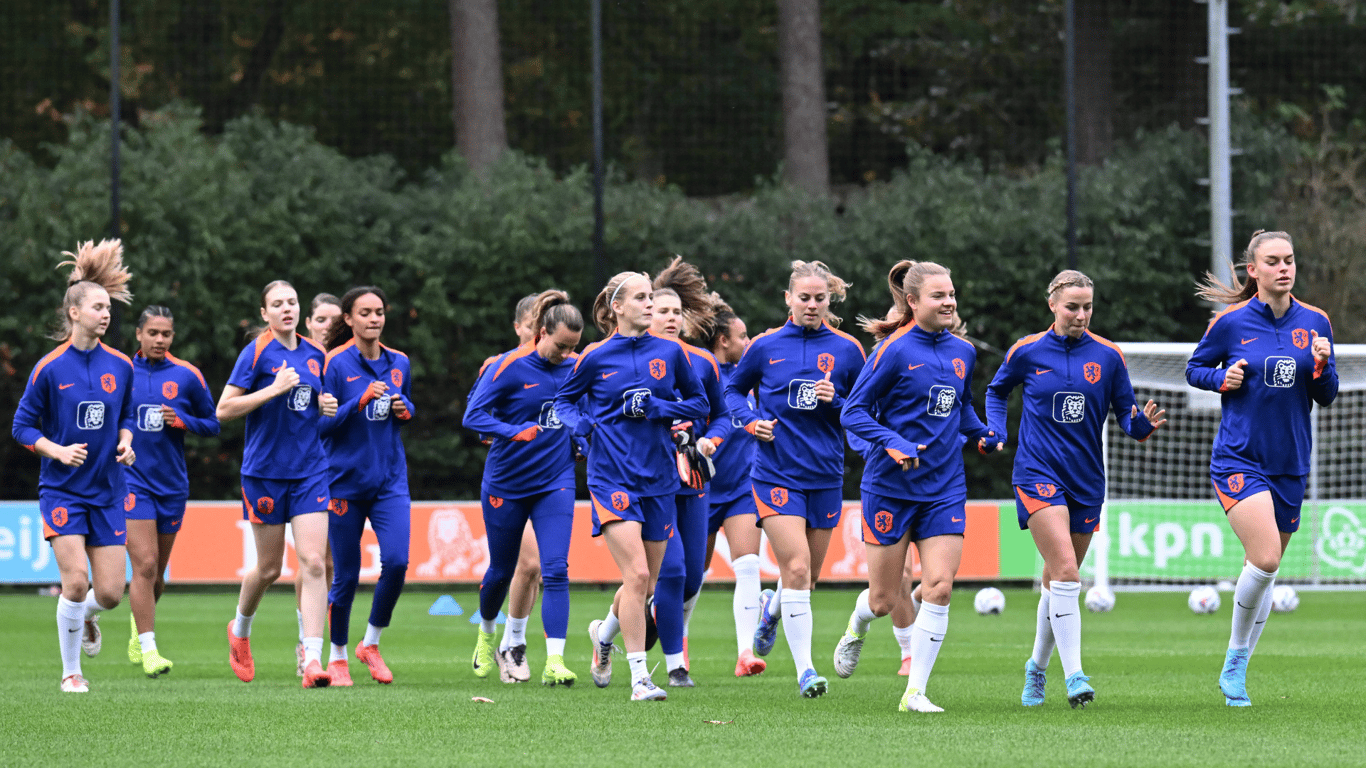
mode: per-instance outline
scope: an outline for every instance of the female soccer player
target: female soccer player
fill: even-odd
[[[545,592],[542,613],[548,655],[541,679],[543,684],[572,686],[578,676],[564,665],[569,609],[567,561],[574,507],[574,458],[570,432],[554,407],[554,395],[570,373],[585,322],[564,291],[547,290],[538,296],[529,313],[528,325],[535,329],[533,341],[501,357],[472,393],[464,415],[464,426],[494,439],[485,466],[480,496],[491,558],[480,587],[481,626],[472,662],[475,674],[485,678],[494,666],[494,624],[511,584],[528,523],[544,546],[539,549]],[[527,681],[525,629],[526,616],[509,618],[509,624],[519,620],[521,641],[507,650],[508,661],[498,666],[516,682]]]
[[[675,519],[673,498],[680,485],[670,428],[675,419],[702,419],[707,413],[706,397],[682,343],[650,334],[653,305],[649,276],[625,271],[613,277],[594,300],[593,321],[607,337],[584,350],[555,397],[554,411],[570,430],[592,428],[587,471],[593,514],[593,536],[603,536],[624,580],[616,596],[610,621],[620,624],[632,678],[632,700],[664,700],[668,695],[653,684],[645,659],[645,602],[651,584],[655,581]],[[612,639],[618,629],[594,620],[588,629],[594,652],[591,673],[600,688],[610,684]]]
[[[285,545],[285,522],[291,523],[296,554],[304,577],[302,609],[306,636],[303,688],[327,687],[332,680],[321,663],[327,592],[323,560],[327,537],[329,500],[327,459],[319,435],[319,420],[337,415],[337,398],[322,391],[323,347],[296,333],[300,309],[295,289],[286,281],[275,280],[262,289],[260,314],[268,324],[240,354],[217,405],[217,417],[223,422],[246,416],[245,446],[241,472],[245,520],[251,521],[257,560],[243,580],[235,619],[227,624],[231,668],[242,682],[251,682],[255,670],[249,642],[252,620],[265,591],[280,575]]]
[[[709,513],[707,479],[691,475],[675,497],[678,535],[669,540],[655,589],[654,610],[659,642],[664,652],[670,687],[693,687],[687,656],[687,625],[700,592],[706,566]],[[696,339],[709,331],[714,321],[715,300],[707,289],[706,281],[696,267],[677,257],[654,279],[652,334],[668,339]],[[696,452],[709,459],[732,434],[731,415],[726,405],[719,365],[710,352],[684,342],[694,373],[700,376],[708,400],[709,414],[703,421],[675,425],[675,440],[694,443]]]
[[[840,523],[844,466],[844,442],[839,413],[866,357],[859,341],[835,328],[840,319],[830,312],[830,304],[844,299],[848,285],[821,262],[794,261],[785,300],[790,314],[786,323],[755,338],[741,357],[725,389],[733,414],[744,415],[745,428],[759,440],[751,476],[759,523],[775,551],[781,578],[777,591],[765,590],[761,595],[758,626],[754,638],[754,651],[763,657],[772,649],[780,617],[797,670],[800,695],[811,699],[826,692],[827,681],[816,673],[811,658],[812,621],[809,595],[820,573],[832,532]],[[744,398],[753,389],[758,404],[757,414]]]
[[[139,664],[150,678],[170,671],[173,664],[159,653],[154,630],[156,605],[164,590],[164,575],[176,537],[181,529],[189,492],[189,481],[184,455],[184,442],[186,432],[208,437],[218,435],[220,428],[211,394],[199,369],[168,352],[175,335],[173,313],[165,306],[148,306],[139,317],[135,334],[140,348],[134,359],[133,403],[142,461],[124,471],[130,500],[126,506],[128,555],[132,565],[132,578],[128,588],[132,623],[128,652],[130,662]]]
[[[834,653],[835,670],[842,678],[853,674],[870,622],[889,613],[902,594],[903,575],[909,544],[914,541],[922,564],[922,600],[912,633],[912,662],[906,690],[899,705],[900,711],[941,712],[925,695],[925,687],[946,633],[952,584],[962,557],[966,494],[962,455],[963,436],[987,453],[1000,447],[972,409],[972,376],[977,352],[972,344],[954,335],[956,296],[948,269],[936,263],[901,261],[888,273],[896,308],[883,320],[865,320],[862,326],[881,342],[859,377],[843,410],[843,424],[871,447],[861,486],[863,526],[870,588],[859,595],[848,626]]]
[[[133,366],[129,358],[100,341],[111,320],[110,299],[128,304],[132,298],[126,287],[130,274],[122,264],[122,248],[119,240],[104,240],[98,245],[86,241],[60,266],[73,265],[60,312],[60,325],[53,337],[62,343],[39,361],[28,378],[12,423],[13,438],[42,457],[38,497],[46,535],[61,574],[61,590],[56,615],[62,668],[61,692],[89,692],[81,671],[80,651],[94,657],[102,648],[97,614],[117,606],[124,590],[125,510],[129,505],[122,466],[134,464],[132,388]]]
[[[1292,240],[1286,232],[1256,231],[1243,255],[1248,281],[1225,286],[1211,275],[1196,294],[1202,298],[1231,306],[1215,315],[1187,365],[1186,380],[1194,387],[1221,392],[1222,418],[1212,451],[1210,475],[1229,523],[1245,549],[1245,565],[1236,585],[1231,636],[1219,684],[1229,706],[1251,706],[1246,689],[1246,666],[1269,614],[1272,589],[1282,555],[1298,525],[1310,462],[1312,403],[1329,406],[1337,396],[1338,380],[1333,354],[1331,322],[1325,312],[1296,300],[1291,294],[1297,272]]]
[[[1122,430],[1141,442],[1165,424],[1164,414],[1150,399],[1139,414],[1123,354],[1114,344],[1088,331],[1093,314],[1094,283],[1081,272],[1066,269],[1051,281],[1046,296],[1055,321],[1047,331],[1024,337],[1013,345],[986,392],[988,423],[998,441],[1005,440],[1007,405],[1011,390],[1022,384],[1024,405],[1012,477],[1020,528],[1029,530],[1044,562],[1033,654],[1027,662],[1022,705],[1035,706],[1044,703],[1045,673],[1055,643],[1065,672],[1068,702],[1075,708],[1094,700],[1094,691],[1082,669],[1080,644],[1079,571],[1094,532],[1100,528],[1100,510],[1106,493],[1102,436],[1108,413],[1113,410]]]
[[[411,506],[405,452],[399,426],[414,417],[411,394],[411,369],[407,355],[380,343],[388,310],[387,297],[379,287],[367,286],[350,289],[341,299],[341,317],[328,331],[322,388],[339,399],[336,417],[321,421],[320,431],[329,466],[330,517],[328,535],[335,562],[335,576],[328,595],[331,647],[327,669],[333,686],[352,686],[347,657],[350,614],[360,576],[361,554],[360,542],[367,519],[376,533],[381,565],[365,635],[355,652],[377,683],[390,684],[394,678],[379,652],[380,633],[387,627],[404,584],[409,552]]]

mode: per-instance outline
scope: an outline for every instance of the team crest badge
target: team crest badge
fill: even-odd
[[[962,359],[956,358],[952,361],[954,372],[960,379],[964,379],[966,374],[966,364]]]
[[[499,497],[493,496],[489,496],[489,503],[491,507],[496,509],[501,507],[504,503],[504,499]]]
[[[320,366],[316,360],[310,359],[307,363],[308,370],[315,376],[320,376]]]
[[[889,512],[884,510],[878,512],[874,518],[874,526],[878,532],[885,534],[890,533],[893,522],[893,515]]]
[[[620,491],[611,493],[611,501],[613,508],[619,511],[624,511],[629,507],[630,503],[629,497],[627,493]]]
[[[268,515],[272,513],[274,504],[273,498],[269,497],[260,497],[256,503],[256,510],[259,515]]]
[[[1243,473],[1236,473],[1228,476],[1228,486],[1231,493],[1238,493],[1244,488],[1245,482],[1245,478]]]
[[[401,387],[403,382],[403,372],[396,368],[391,370],[391,380],[395,387]]]
[[[1085,379],[1091,384],[1095,384],[1100,380],[1102,373],[1102,368],[1100,364],[1095,362],[1087,362],[1083,368],[1083,374]]]
[[[654,379],[659,380],[665,377],[667,373],[667,366],[664,360],[656,358],[650,361],[649,366],[649,370],[650,374]]]
[[[788,500],[788,491],[784,488],[773,488],[770,492],[770,499],[773,505],[780,507],[785,506]]]
[[[61,527],[65,525],[68,521],[69,517],[67,508],[59,506],[53,509],[51,513],[54,526]]]
[[[1047,484],[1039,483],[1035,485],[1037,495],[1042,498],[1050,498],[1056,494],[1056,486],[1053,484]]]
[[[130,492],[126,496],[123,507],[125,511],[132,511],[136,504],[136,497],[134,493]]]
[[[817,366],[820,371],[824,373],[829,373],[833,371],[835,363],[835,357],[829,353],[820,353],[817,358]]]
[[[172,399],[176,397],[178,393],[178,385],[173,381],[168,381],[163,383],[162,392],[163,397],[167,399]]]
[[[116,388],[116,380],[114,375],[109,373],[101,375],[101,388],[107,393],[113,393]]]
[[[1307,330],[1300,328],[1295,328],[1292,333],[1292,341],[1295,347],[1300,349],[1304,349],[1310,344],[1310,335]]]
[[[339,516],[344,516],[348,510],[348,500],[332,498],[329,504],[330,510]]]

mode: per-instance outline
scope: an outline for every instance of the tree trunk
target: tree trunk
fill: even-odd
[[[784,135],[784,176],[787,183],[815,195],[826,195],[829,191],[829,166],[827,150],[826,112],[821,37],[820,0],[778,0],[779,30],[779,49]]]
[[[1113,89],[1111,73],[1111,20],[1108,0],[1075,0],[1076,57],[1075,68],[1077,147],[1077,162],[1081,165],[1098,165],[1106,159],[1113,147]]]
[[[497,7],[497,0],[449,0],[451,22],[453,114],[456,142],[459,150],[475,173],[482,177],[507,147]]]

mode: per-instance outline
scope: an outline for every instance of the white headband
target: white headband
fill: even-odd
[[[617,295],[626,282],[636,276],[641,276],[640,273],[632,273],[632,277],[625,278],[614,291],[609,300],[609,309],[611,304],[615,302]]]

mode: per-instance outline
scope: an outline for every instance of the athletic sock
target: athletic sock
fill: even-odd
[[[918,613],[916,621],[912,628],[912,661],[908,679],[908,689],[915,689],[925,694],[926,686],[946,634],[950,607],[925,602]]]
[[[250,638],[251,630],[254,615],[249,616],[241,614],[239,609],[236,614],[233,626],[233,635],[239,638]],[[303,639],[300,639],[301,644]]]
[[[914,614],[918,615],[922,602],[915,596],[915,592],[913,589],[910,596],[912,610]]]
[[[496,619],[483,619],[481,616],[480,627],[480,632],[491,635],[496,633],[497,631]]]
[[[323,638],[319,637],[305,637],[302,642],[305,654],[305,666],[310,662],[316,661],[321,665],[321,655],[323,644]]]
[[[299,643],[302,643],[305,637],[302,613],[301,610],[296,608],[296,614],[298,630],[298,637]]]
[[[80,659],[85,609],[81,603],[74,602],[59,596],[56,614],[58,628],[60,653],[63,667],[63,678],[81,674],[81,664]]]
[[[626,653],[633,684],[641,680],[649,678],[649,673],[647,665],[647,652],[640,652]]]
[[[906,627],[899,627],[893,626],[893,634],[900,648],[902,659],[912,657],[912,640],[914,625]]]
[[[1081,671],[1081,635],[1079,605],[1080,583],[1075,581],[1068,582],[1052,581],[1050,588],[1050,622],[1065,676],[1069,677]]]
[[[363,639],[362,644],[370,646],[378,646],[384,627],[378,627],[372,624],[367,624],[366,632]]]
[[[780,578],[775,589],[773,598],[769,601],[767,613],[769,618],[775,618],[783,616],[781,610],[783,598],[783,585]]]
[[[665,663],[666,669],[670,672],[679,668],[686,668],[684,654],[681,652],[673,654],[665,654]]]
[[[345,645],[330,644],[329,664],[335,661],[341,661],[346,662],[348,659],[347,649]]]
[[[757,555],[751,554],[738,557],[731,563],[736,579],[732,606],[736,632],[737,654],[752,648],[754,635],[757,628],[760,590],[760,574],[759,559]]]
[[[1036,633],[1031,658],[1040,671],[1046,670],[1052,655],[1055,645],[1055,639],[1050,616],[1050,603],[1051,593],[1049,588],[1042,588],[1036,614]]]
[[[871,610],[869,603],[869,590],[865,589],[857,596],[856,603],[852,616],[852,622],[857,632],[862,633],[867,631],[871,622],[878,618],[875,613]]]
[[[609,607],[609,611],[599,628],[598,639],[600,643],[605,644],[611,643],[619,633],[621,627],[617,616],[616,616]]]
[[[1250,657],[1253,653],[1263,631],[1273,604],[1274,580],[1265,591],[1256,616],[1249,639],[1248,652]]]
[[[546,637],[546,648],[547,656],[563,656],[566,643],[566,638],[552,638]]]
[[[525,630],[528,622],[528,617],[519,618],[509,617],[506,622],[504,636],[507,649],[508,648],[526,644]]]
[[[153,652],[157,650],[157,646],[155,638],[155,632],[139,633],[138,638],[142,652],[147,653]]]
[[[84,611],[84,615],[83,620],[87,620],[99,613],[103,612],[105,608],[99,604],[95,597],[95,592],[93,588],[87,591],[87,595],[82,604]]]
[[[783,627],[798,676],[807,670],[814,668],[811,657],[811,645],[813,624],[810,607],[810,590],[785,590],[782,616],[783,620]]]
[[[688,638],[688,627],[691,617],[700,597],[700,591],[691,597],[684,600],[683,607],[683,637]]]
[[[1241,649],[1249,646],[1254,624],[1263,598],[1269,593],[1278,571],[1264,572],[1249,562],[1245,564],[1237,583],[1235,591],[1235,603],[1232,614],[1232,629],[1229,644],[1229,649]]]

